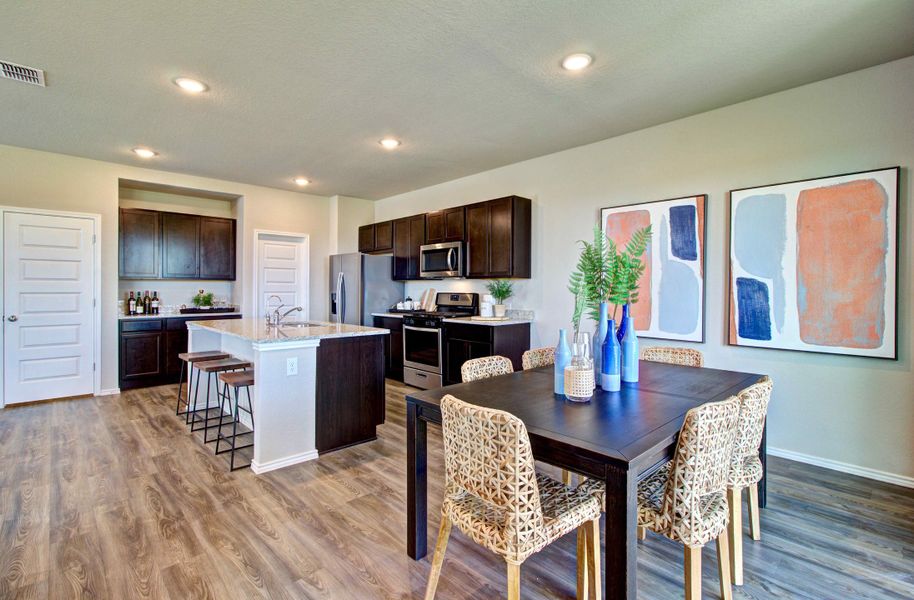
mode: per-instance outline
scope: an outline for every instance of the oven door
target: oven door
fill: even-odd
[[[462,277],[464,273],[463,269],[464,261],[463,242],[451,242],[445,243],[424,245],[420,247],[420,278],[447,278]]]
[[[413,368],[432,373],[441,374],[442,370],[441,358],[442,354],[441,347],[441,330],[436,328],[429,328],[404,325],[403,332],[404,366]]]

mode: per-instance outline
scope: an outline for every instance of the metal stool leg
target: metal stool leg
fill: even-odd
[[[234,388],[234,416],[232,424],[232,446],[230,458],[230,471],[235,471],[234,463],[237,441],[237,425],[239,416],[238,413],[238,389]]]
[[[180,415],[181,395],[183,386],[186,367],[186,361],[182,361],[179,379],[176,406],[176,415]],[[189,392],[189,383],[188,386],[188,396]]]
[[[219,443],[222,438],[222,428],[224,424],[225,406],[227,401],[230,409],[231,409],[231,403],[228,390],[229,388],[228,384],[223,384],[223,391],[220,395],[220,403],[218,419],[219,423],[215,426],[217,429],[215,454],[219,455]],[[204,432],[204,443],[208,443],[215,440],[208,440],[206,430]]]
[[[191,425],[191,430],[193,430],[192,417],[195,417],[197,409],[197,404],[199,392],[199,387],[201,372],[197,367],[196,383],[194,392],[193,409],[191,410],[188,401],[188,409],[186,415],[186,424]],[[189,368],[189,381],[193,380],[193,374],[194,368],[192,364]],[[188,400],[189,398],[189,392],[190,384],[189,382],[188,391]]]

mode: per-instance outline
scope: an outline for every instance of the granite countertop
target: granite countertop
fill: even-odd
[[[241,319],[192,321],[187,324],[190,329],[203,329],[248,340],[257,343],[278,343],[332,338],[377,335],[389,335],[389,331],[385,329],[312,320],[300,322],[308,325],[300,327],[289,326],[297,322],[289,321],[279,328],[268,326],[264,319],[241,318]]]
[[[204,318],[240,315],[243,313],[235,311],[237,312],[223,312],[207,314],[208,313],[193,313],[183,314],[179,313],[161,314],[147,315],[149,314],[137,315],[120,315],[118,320],[133,320],[156,319],[184,318],[195,317],[202,317]]]
[[[475,320],[471,317],[456,317],[443,319],[442,323],[455,323],[486,326],[500,326],[522,324],[528,324],[532,322],[532,319],[510,318],[503,320]]]

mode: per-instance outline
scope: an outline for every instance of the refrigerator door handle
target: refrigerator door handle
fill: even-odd
[[[342,323],[341,315],[342,311],[342,305],[343,299],[341,295],[342,291],[342,285],[343,273],[339,272],[337,277],[336,294],[336,309],[335,313],[337,317],[337,322]]]
[[[345,279],[344,272],[341,272],[339,276],[339,282],[340,296],[339,294],[341,308],[340,313],[340,319],[339,321],[341,324],[346,322],[346,307],[345,284]]]

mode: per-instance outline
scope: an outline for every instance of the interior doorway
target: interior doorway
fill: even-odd
[[[262,318],[280,304],[275,297],[281,298],[281,303],[289,307],[302,306],[301,319],[310,319],[309,244],[309,235],[296,233],[254,230],[254,274],[253,303],[255,311],[254,318]]]

